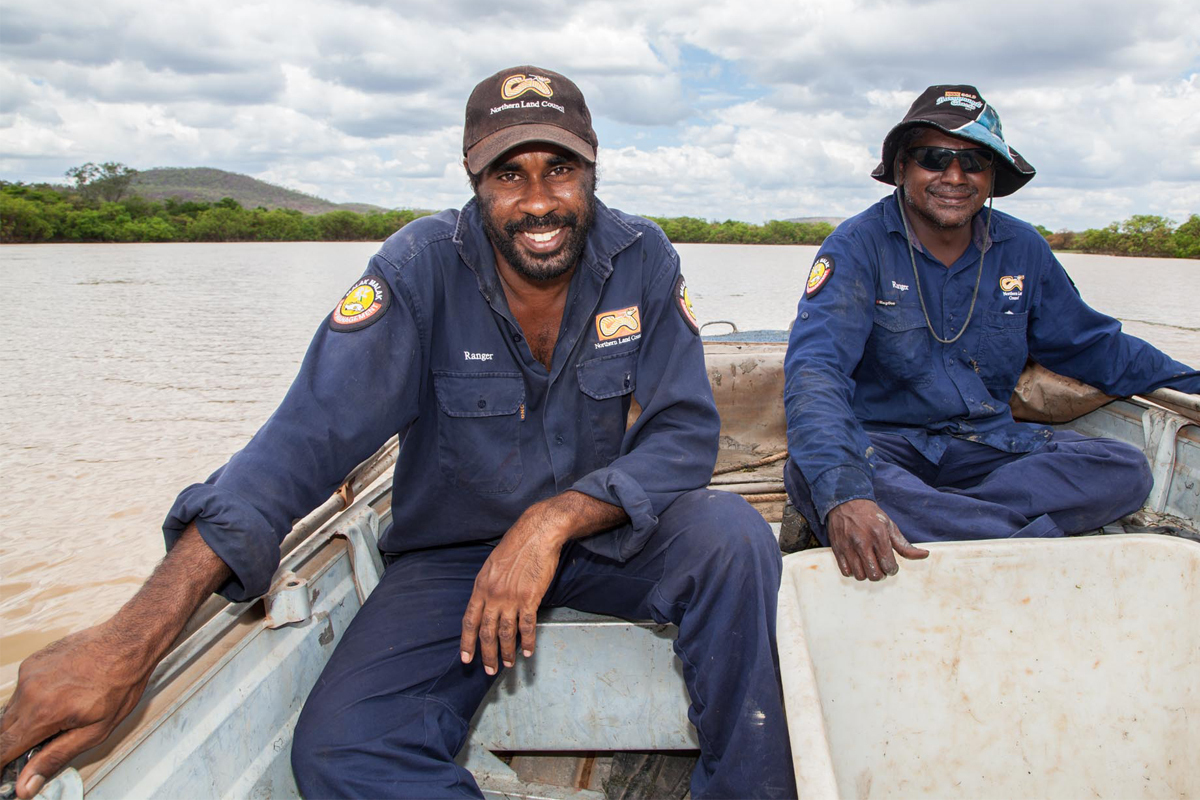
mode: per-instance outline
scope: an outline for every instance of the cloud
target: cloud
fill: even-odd
[[[923,87],[934,82],[973,82],[1000,111],[1011,142],[1040,170],[1036,180],[1003,205],[1051,227],[1096,225],[1137,212],[1184,215],[1196,207],[1200,165],[1200,8],[1192,0],[1016,2],[1004,6],[932,0],[761,2],[749,13],[744,5],[673,0],[539,0],[508,6],[472,0],[398,6],[389,2],[308,0],[248,2],[182,0],[177,3],[0,0],[0,168],[8,180],[45,180],[82,161],[119,160],[137,167],[202,165],[247,172],[337,200],[428,206],[460,202],[468,194],[459,163],[464,100],[477,81],[506,66],[530,62],[571,76],[586,93],[601,136],[602,194],[627,210],[746,220],[855,213],[888,189],[868,178],[884,135]]]

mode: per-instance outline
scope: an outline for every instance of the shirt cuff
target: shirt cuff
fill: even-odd
[[[875,500],[871,477],[861,469],[855,466],[841,466],[829,469],[820,475],[812,484],[812,496],[814,505],[823,523],[833,508],[850,500],[859,499]]]
[[[659,521],[653,510],[651,500],[641,486],[623,470],[610,468],[591,473],[575,483],[570,489],[606,503],[623,508],[630,519],[629,523],[608,531],[583,538],[578,543],[595,554],[620,562],[624,562],[639,552],[656,529]]]
[[[231,602],[241,602],[263,595],[269,588],[271,579],[280,561],[279,544],[269,525],[259,512],[239,497],[209,484],[193,484],[180,493],[162,525],[167,549],[171,549],[191,522],[195,522],[201,536],[210,549],[231,569],[233,576],[217,591]]]

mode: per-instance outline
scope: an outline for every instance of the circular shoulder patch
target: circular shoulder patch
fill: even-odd
[[[692,306],[685,279],[681,274],[676,284],[674,290],[674,296],[676,307],[685,323],[695,334],[699,334],[699,325]]]
[[[330,330],[345,332],[360,330],[379,320],[387,310],[391,301],[390,291],[386,282],[380,278],[369,276],[357,281],[344,296],[332,313],[329,319]]]
[[[811,267],[806,286],[806,297],[813,297],[821,290],[831,277],[834,271],[834,263],[832,257],[827,254],[818,258]]]

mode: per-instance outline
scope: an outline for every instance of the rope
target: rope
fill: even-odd
[[[750,462],[722,467],[714,470],[712,475],[716,476],[767,465],[785,459],[788,454],[786,450],[781,452]]]
[[[984,258],[990,239],[990,223],[992,218],[994,195],[994,184],[993,191],[989,191],[989,212],[985,228],[985,234],[976,281],[970,306],[966,319],[956,335],[948,339],[941,338],[934,329],[928,312],[921,288],[919,274],[916,266],[914,251],[911,239],[913,235],[903,208],[905,200],[901,200],[898,205],[902,219],[905,227],[908,247],[918,296],[927,327],[934,339],[943,344],[950,344],[956,342],[965,332],[971,320],[976,303],[983,270]]]

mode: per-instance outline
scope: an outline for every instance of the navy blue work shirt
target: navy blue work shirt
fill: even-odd
[[[1032,226],[997,210],[991,218],[991,237],[985,236],[986,208],[975,216],[972,246],[949,268],[926,253],[914,236],[913,251],[930,322],[943,340],[954,337],[967,319],[983,249],[986,253],[977,301],[965,333],[951,345],[932,338],[918,296],[897,192],[840,225],[821,247],[816,260],[831,265],[831,275],[814,274],[798,305],[785,362],[789,454],[805,477],[823,521],[832,508],[851,499],[874,499],[871,478],[872,449],[865,431],[899,433],[928,460],[938,464],[952,436],[971,440],[1011,453],[1033,452],[1051,436],[1048,427],[1014,421],[1008,403],[1027,358],[1118,397],[1167,386],[1200,393],[1200,374],[1138,338],[1122,333],[1120,322],[1088,307],[1043,238]]]
[[[246,446],[204,483],[190,486],[179,495],[163,527],[169,549],[194,519],[204,540],[234,573],[221,593],[235,601],[265,593],[280,557],[279,544],[296,520],[329,497],[345,476],[394,434],[402,435],[392,497],[393,524],[381,538],[381,550],[399,552],[458,542],[499,539],[531,504],[570,489],[623,508],[631,522],[582,541],[592,551],[622,561],[638,552],[656,528],[659,514],[681,493],[707,485],[716,459],[719,421],[704,367],[702,346],[685,303],[678,256],[657,225],[597,204],[594,224],[570,284],[559,336],[548,370],[535,359],[506,301],[476,202],[414,221],[385,241],[365,273],[378,312],[339,320],[343,305],[319,329],[282,404]],[[642,409],[635,422],[626,428],[632,400]]]

